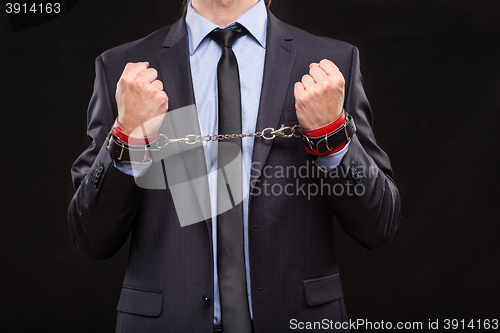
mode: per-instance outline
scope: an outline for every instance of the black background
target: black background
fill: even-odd
[[[365,88],[375,115],[375,133],[379,143],[391,158],[403,205],[401,225],[393,241],[379,250],[369,251],[358,245],[338,227],[336,247],[349,317],[378,321],[421,321],[426,324],[429,319],[500,319],[499,250],[497,239],[500,235],[499,180],[498,174],[500,90],[499,1],[445,0],[426,1],[374,0],[274,0],[271,9],[279,19],[314,33],[348,41],[360,49]],[[76,7],[61,17],[32,29],[13,33],[3,9],[0,15],[0,133],[1,141],[0,324],[0,332],[113,332],[128,248],[124,248],[110,260],[98,262],[89,259],[75,249],[67,228],[66,211],[73,192],[70,175],[71,164],[88,145],[86,138],[86,109],[93,87],[95,57],[107,49],[141,37],[176,20],[181,14],[180,1],[81,0]]]

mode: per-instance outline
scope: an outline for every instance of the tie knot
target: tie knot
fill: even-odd
[[[244,33],[244,28],[238,27],[239,28],[231,29],[223,29],[217,28],[213,30],[210,34],[210,37],[215,41],[222,47],[220,48],[228,47],[232,47],[233,42]]]

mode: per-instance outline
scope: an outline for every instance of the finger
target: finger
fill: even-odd
[[[310,68],[310,75],[314,80],[316,83],[321,82],[328,79],[328,77],[325,71],[318,65],[319,66],[314,66]]]
[[[309,75],[305,75],[302,77],[302,81],[301,81],[305,88],[305,89],[309,89],[311,87],[315,85],[315,82],[313,78]]]
[[[339,72],[339,69],[334,63],[327,59],[324,59],[320,61],[319,66],[324,70],[327,75],[333,75]]]
[[[151,83],[157,79],[158,73],[154,68],[148,68],[140,73],[139,76],[141,78],[145,80],[146,82]]]
[[[319,63],[311,63],[309,66],[309,68],[311,68],[315,66],[319,66]]]
[[[156,80],[151,83],[151,84],[159,90],[163,91],[163,84],[160,80]]]
[[[302,82],[298,81],[300,82],[296,82],[294,87],[294,91],[298,89],[298,90],[303,92],[304,90],[305,92],[305,88]]]
[[[149,67],[149,62],[140,62],[136,63],[127,63],[127,65],[125,67],[124,72],[128,72],[129,74],[138,75]]]
[[[303,82],[296,82],[294,86],[294,96],[297,101],[297,99],[298,97],[305,92],[305,88],[302,83]]]
[[[156,101],[158,104],[159,105],[167,105],[168,107],[168,97],[164,91],[160,91],[155,94]]]

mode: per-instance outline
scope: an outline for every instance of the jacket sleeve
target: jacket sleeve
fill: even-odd
[[[358,132],[351,138],[350,147],[338,167],[326,174],[326,178],[333,190],[328,198],[342,227],[361,244],[369,248],[376,248],[388,242],[394,235],[399,224],[400,216],[400,196],[395,183],[392,178],[392,170],[388,156],[377,144],[372,129],[372,112],[363,88],[361,75],[358,49],[353,46],[350,75],[346,85],[345,108],[347,112],[353,116]]]
[[[105,139],[117,115],[116,106],[112,99],[106,80],[103,60],[100,55],[96,60],[96,75],[93,94],[88,109],[88,121],[87,134],[91,144],[78,158],[72,166],[72,178],[74,187],[76,191],[69,205],[68,214],[69,228],[77,248],[93,259],[102,259],[109,258],[117,252],[128,237],[137,211],[141,194],[140,188],[135,184],[134,177],[125,174],[114,167],[113,160],[105,145]]]

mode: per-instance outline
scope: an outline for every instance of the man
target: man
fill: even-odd
[[[105,52],[96,59],[96,82],[88,113],[88,134],[92,144],[75,162],[72,172],[76,192],[69,208],[69,224],[76,246],[94,259],[105,259],[117,252],[132,231],[131,246],[125,279],[118,307],[117,332],[283,332],[309,324],[312,330],[349,331],[343,324],[347,319],[333,245],[333,216],[337,218],[345,230],[365,247],[377,248],[392,238],[399,224],[400,200],[388,157],[377,145],[371,129],[372,114],[362,86],[357,49],[347,43],[314,36],[278,20],[258,0],[191,0],[181,20],[142,39]],[[266,128],[300,125],[303,139],[275,137],[280,132],[265,130],[262,137],[246,137],[236,142],[242,153],[244,196],[241,203],[234,201],[232,210],[219,210],[217,204],[224,200],[220,189],[234,190],[222,173],[212,172],[207,181],[211,214],[206,220],[181,227],[180,217],[187,212],[179,211],[170,177],[165,189],[145,189],[138,186],[131,175],[140,170],[140,174],[157,165],[166,173],[171,172],[167,162],[151,162],[150,144],[162,133],[161,122],[167,111],[173,112],[195,103],[202,135],[262,132]],[[218,144],[203,144],[205,154],[184,156],[186,169],[201,167],[209,172],[225,167]],[[132,159],[132,147],[145,147],[143,160]],[[227,104],[237,105],[239,111],[226,115]]]

